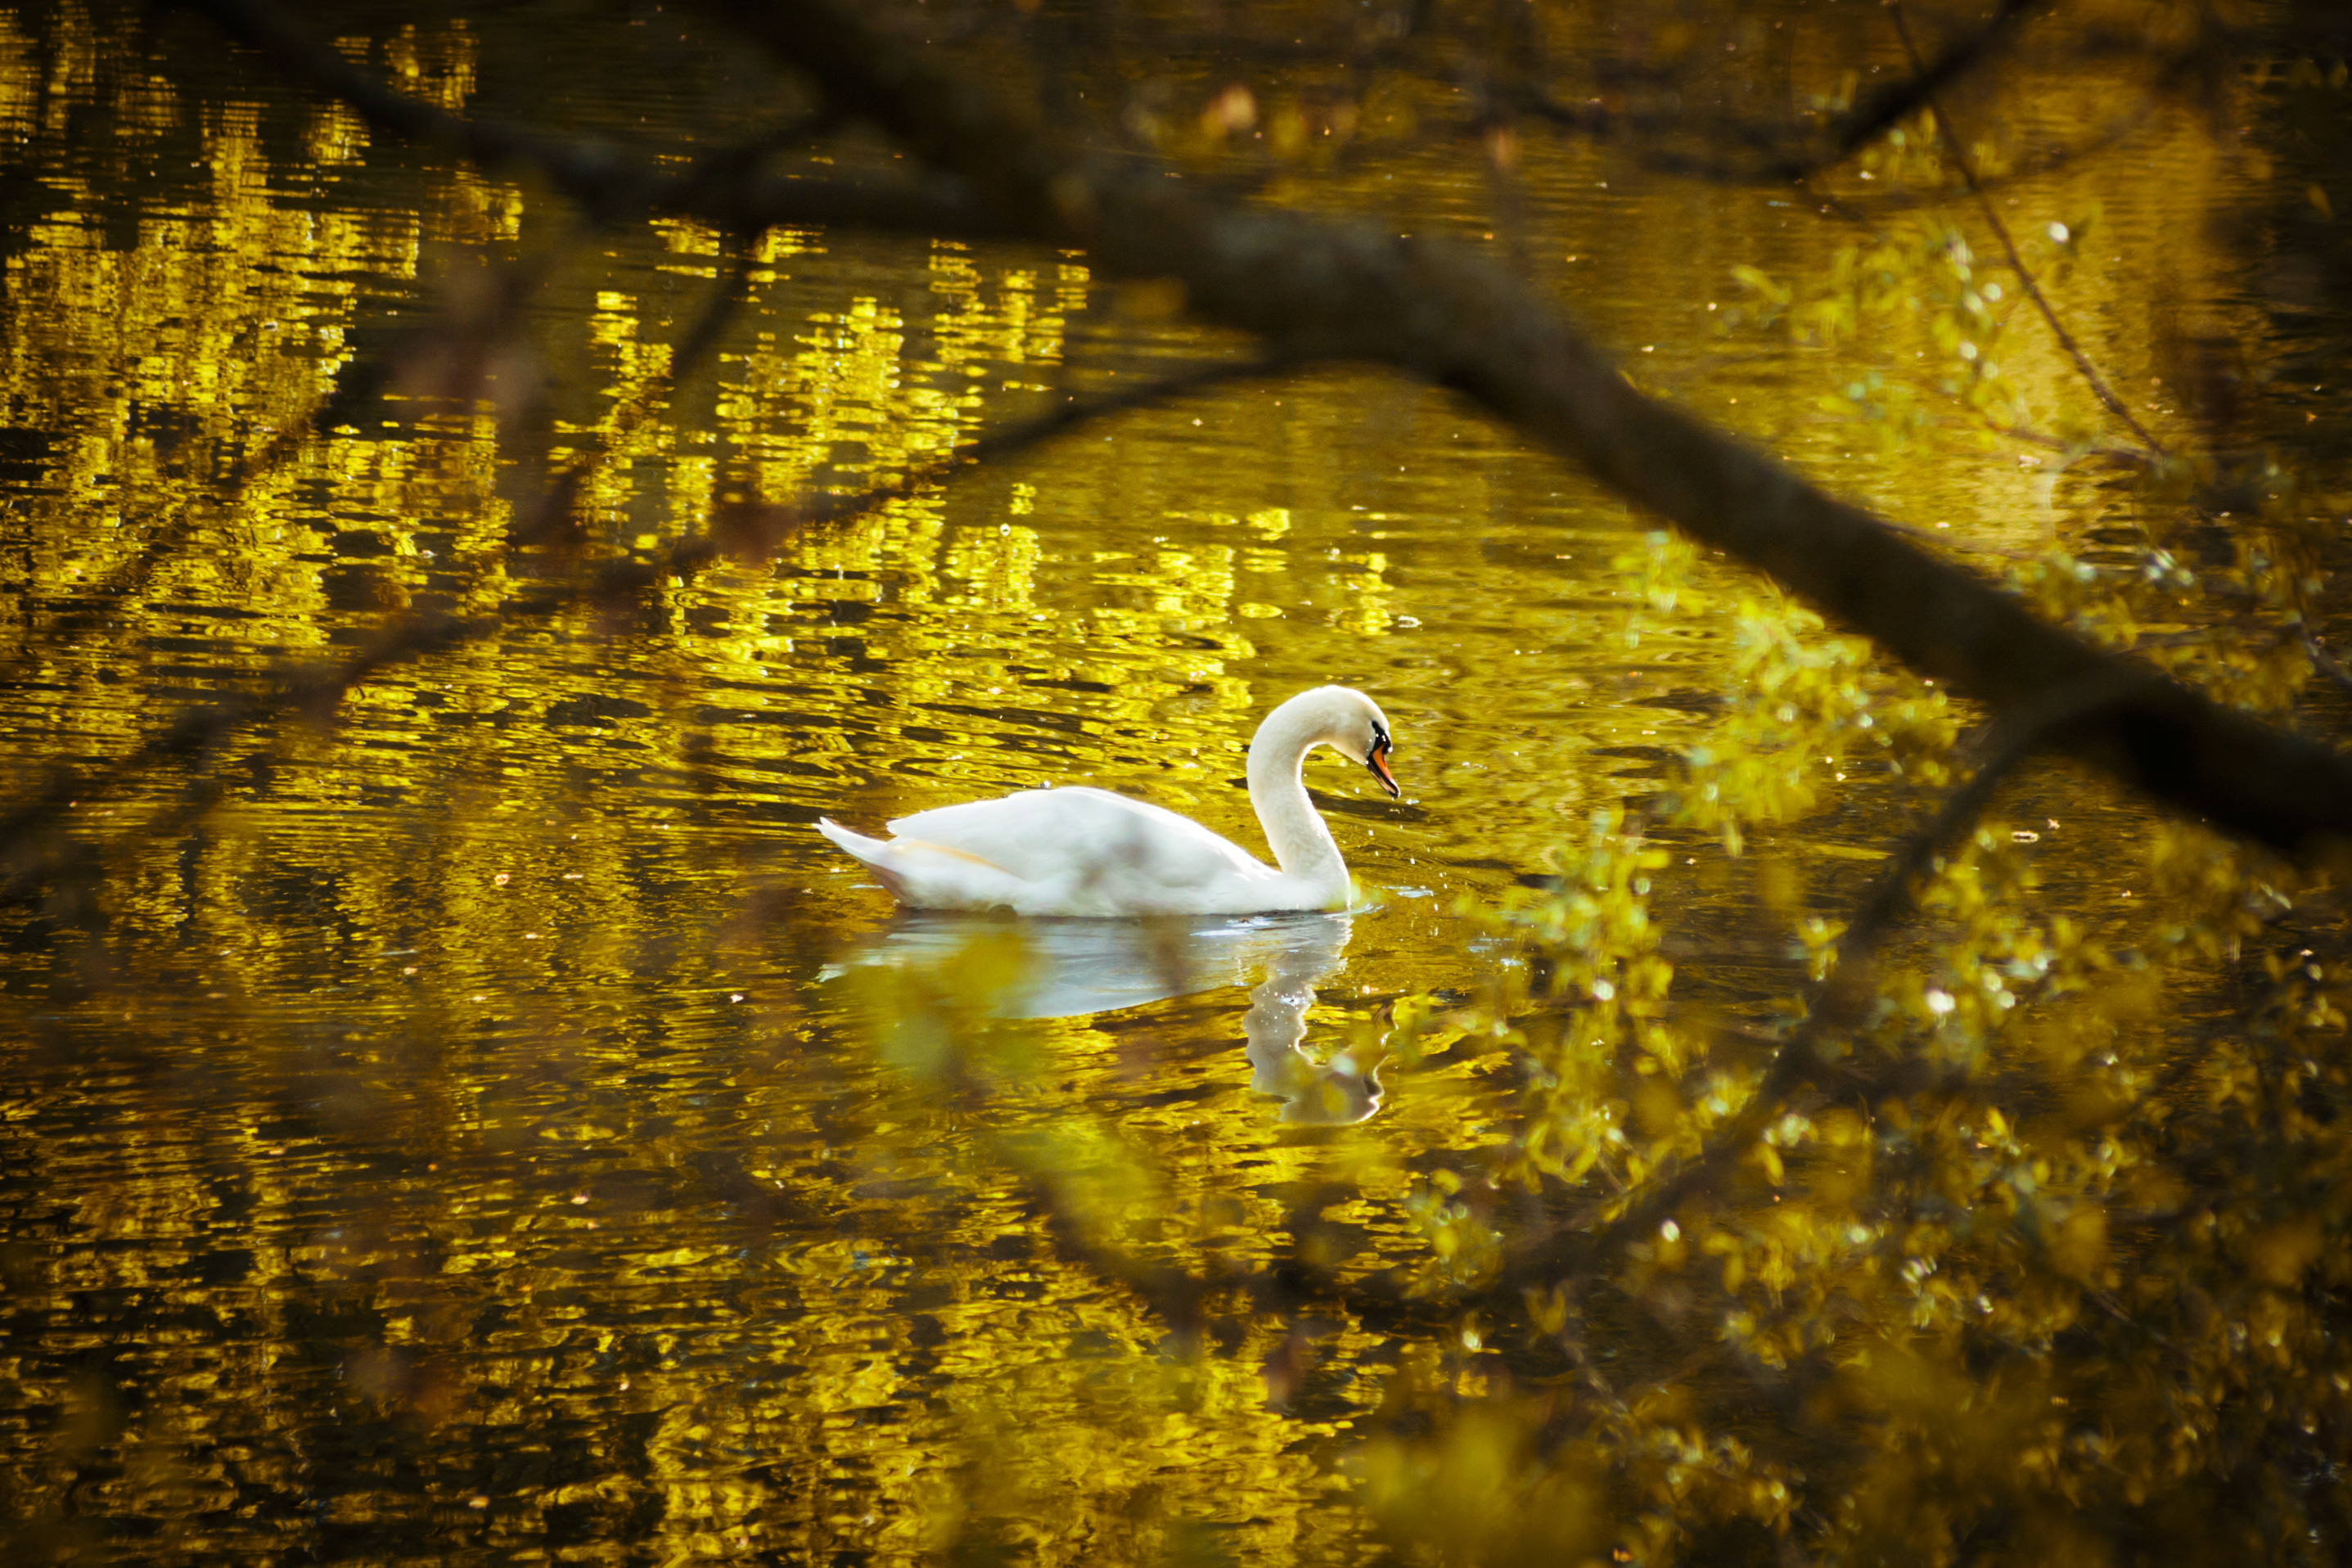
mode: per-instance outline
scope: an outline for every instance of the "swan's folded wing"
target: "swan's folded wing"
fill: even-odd
[[[1028,881],[1131,879],[1171,888],[1196,887],[1223,877],[1270,877],[1276,873],[1237,847],[1187,818],[1140,801],[1092,788],[1074,787],[1028,792],[924,811],[889,823],[893,834],[972,855]]]

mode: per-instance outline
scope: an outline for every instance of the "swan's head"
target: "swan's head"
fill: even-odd
[[[1330,686],[1315,689],[1292,700],[1293,703],[1308,704],[1320,725],[1309,743],[1326,743],[1364,764],[1374,775],[1391,798],[1398,797],[1402,792],[1385,761],[1392,747],[1389,726],[1380,708],[1370,698],[1349,687]]]

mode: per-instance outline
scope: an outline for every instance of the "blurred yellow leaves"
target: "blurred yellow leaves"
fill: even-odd
[[[2262,1282],[2282,1289],[2295,1288],[2318,1257],[2325,1241],[2325,1233],[2316,1218],[2307,1216],[2270,1226],[2243,1243],[2243,1255],[2251,1272]]]

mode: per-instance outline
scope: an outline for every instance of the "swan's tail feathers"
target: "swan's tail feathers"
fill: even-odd
[[[829,840],[869,868],[887,889],[902,902],[914,908],[957,909],[1023,908],[1026,889],[1021,879],[1001,866],[971,853],[933,841],[902,837],[883,840],[864,837],[821,817],[816,826]]]
[[[853,832],[826,818],[820,817],[816,824],[818,831],[841,849],[867,867],[895,896],[904,899],[908,891],[904,879],[889,863],[893,848],[889,843]]]
[[[829,818],[820,816],[815,825],[818,831],[839,847],[855,858],[870,863],[877,855],[885,852],[887,847],[885,841],[875,839],[845,828]]]

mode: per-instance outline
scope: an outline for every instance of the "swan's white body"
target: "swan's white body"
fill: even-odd
[[[873,870],[904,904],[925,909],[1003,909],[1032,916],[1118,917],[1166,914],[1234,914],[1346,908],[1352,885],[1337,845],[1307,794],[1300,774],[1307,752],[1325,743],[1367,763],[1392,795],[1398,792],[1383,761],[1391,746],[1385,719],[1369,698],[1349,689],[1326,686],[1296,696],[1267,715],[1251,743],[1247,772],[1250,795],[1278,869],[1183,816],[1116,794],[1083,786],[1040,790],[924,811],[889,823],[891,839],[871,839],[821,818],[819,831]]]

